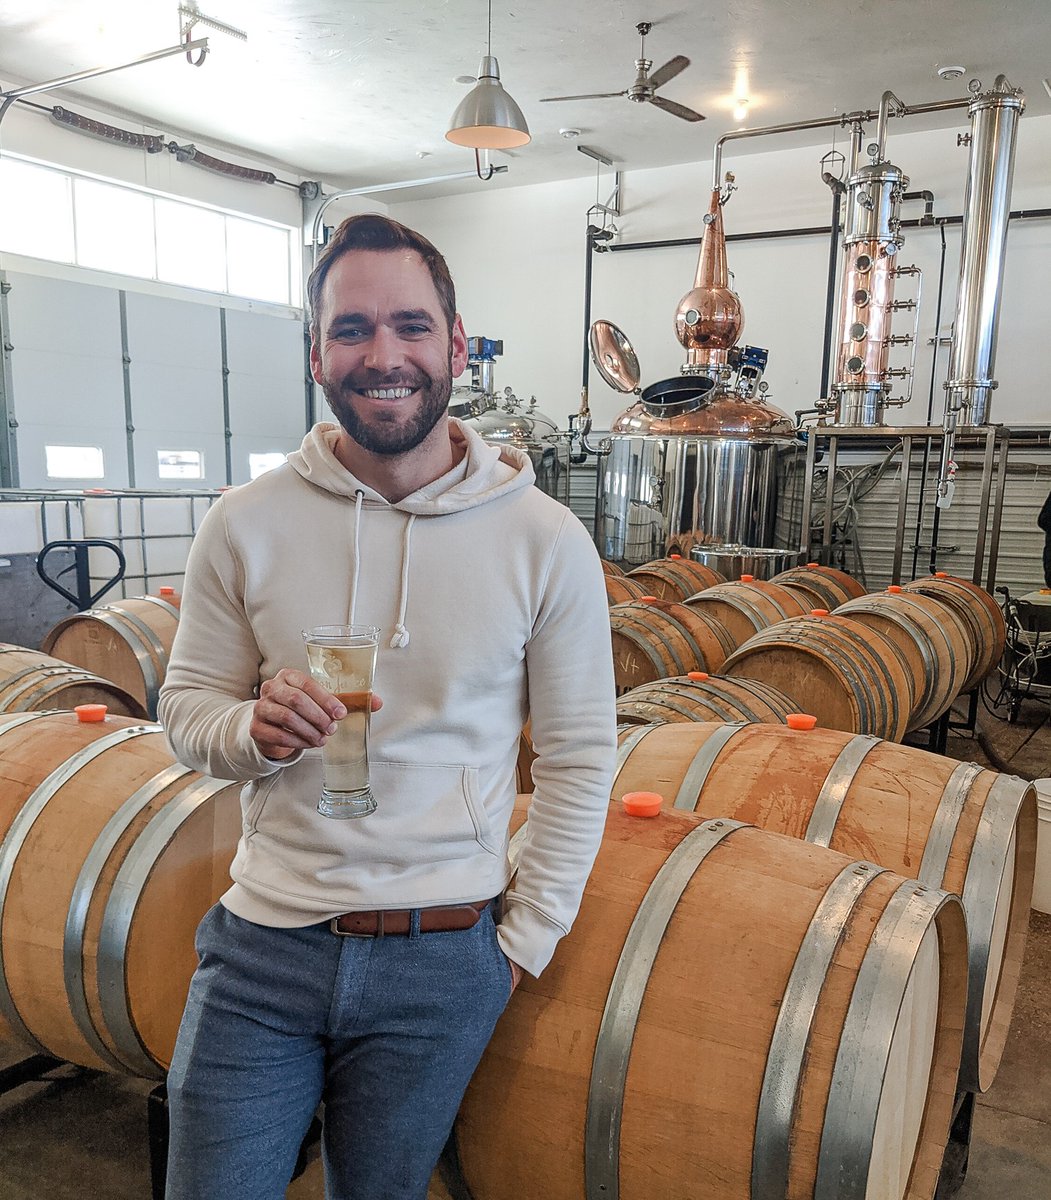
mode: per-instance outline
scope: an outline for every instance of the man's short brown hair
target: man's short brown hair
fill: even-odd
[[[432,243],[415,231],[385,216],[378,214],[359,214],[345,219],[337,228],[320,254],[307,282],[307,296],[311,316],[310,331],[315,343],[319,338],[319,313],[323,286],[329,270],[342,255],[355,250],[393,251],[404,248],[416,251],[422,258],[432,278],[447,325],[451,333],[456,311],[455,288],[445,259]]]

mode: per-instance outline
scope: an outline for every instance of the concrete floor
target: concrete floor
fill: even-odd
[[[145,1100],[153,1085],[139,1080],[92,1073],[68,1066],[60,1068],[48,1081],[24,1085],[0,1098],[0,1199],[9,1200],[145,1200],[150,1197]],[[1047,1200],[1051,1195],[1051,916],[1033,913],[1021,984],[1003,1064],[992,1088],[977,1102],[967,1180],[958,1195],[959,1200]],[[1046,704],[1026,700],[1017,724],[1008,725],[983,712],[979,724],[993,750],[1017,774],[1030,778],[1051,776],[1051,731]],[[317,1158],[288,1192],[289,1200],[319,1200],[323,1193]],[[973,735],[951,735],[947,753],[962,760],[988,761]],[[0,1068],[24,1056],[0,1047]],[[676,1196],[652,1200],[681,1200]]]

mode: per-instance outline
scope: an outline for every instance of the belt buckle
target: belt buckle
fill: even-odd
[[[330,930],[339,937],[359,939],[381,939],[385,936],[383,914],[382,910],[377,910],[377,928],[375,932],[358,932],[340,929],[338,923],[341,917],[330,918]]]

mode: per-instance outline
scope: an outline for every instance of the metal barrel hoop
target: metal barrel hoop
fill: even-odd
[[[878,1112],[898,1018],[922,939],[944,905],[958,903],[955,897],[936,889],[927,889],[913,879],[901,882],[877,922],[860,967],[846,1015],[834,1065],[819,1152],[814,1200],[865,1200]]]
[[[752,828],[745,823],[722,819],[703,823],[690,830],[660,868],[641,901],[632,922],[612,978],[595,1046],[585,1120],[585,1194],[588,1200],[619,1200],[619,1155],[621,1123],[631,1048],[648,980],[662,940],[679,900],[705,857],[729,835],[742,828]]]
[[[1012,776],[998,775],[990,789],[977,829],[962,893],[962,900],[968,924],[969,968],[967,1011],[964,1033],[963,1062],[973,1064],[978,1072],[982,1047],[982,1013],[997,903],[1007,865],[1004,850],[1011,845],[1011,834],[1017,824],[1022,805],[1032,786],[1028,781]],[[979,1080],[966,1080],[967,1086],[980,1091]]]
[[[84,981],[83,957],[86,926],[90,904],[100,877],[116,845],[134,820],[156,796],[177,780],[192,773],[191,769],[176,763],[157,773],[139,788],[114,812],[98,835],[82,866],[74,885],[64,930],[63,945],[63,969],[66,994],[74,1020],[81,1034],[99,1057],[121,1073],[127,1065],[117,1058],[99,1037],[89,1010]]]
[[[843,939],[847,923],[864,891],[886,868],[866,862],[852,862],[830,884],[819,903],[797,953],[781,1005],[770,1046],[759,1101],[752,1160],[751,1200],[783,1200],[788,1193],[791,1138],[805,1061],[818,1004],[834,956]]]
[[[880,744],[880,739],[870,734],[856,734],[843,748],[830,768],[815,801],[804,837],[807,842],[829,848],[848,791],[856,776],[857,772],[867,755]]]
[[[701,793],[709,775],[723,749],[743,730],[749,727],[748,723],[725,724],[711,734],[697,751],[688,767],[676,796],[673,807],[680,810],[693,811],[699,803]]]
[[[97,956],[100,1006],[103,1020],[116,1048],[117,1054],[130,1070],[148,1077],[163,1078],[165,1072],[144,1046],[132,1022],[126,987],[126,953],[135,911],[147,880],[160,857],[182,825],[202,804],[229,786],[231,782],[204,777],[194,782],[169,800],[153,817],[136,840],[133,853],[124,860],[114,880],[105,906],[99,936]]]

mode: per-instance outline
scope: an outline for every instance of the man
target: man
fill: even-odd
[[[468,1081],[522,970],[539,975],[572,922],[599,843],[610,792],[615,737],[614,690],[604,585],[596,553],[579,521],[535,487],[527,455],[491,447],[446,414],[452,379],[467,366],[466,341],[446,263],[426,239],[385,217],[351,217],[337,230],[309,279],[312,371],[339,423],[316,425],[287,464],[224,496],[201,525],[188,564],[180,625],[159,711],[181,761],[221,778],[245,779],[242,837],[231,872],[234,884],[201,923],[195,974],[169,1076],[171,1131],[168,1200],[275,1200],[283,1194],[318,1101],[325,1099],[324,1155],[328,1196],[340,1200],[421,1200]],[[301,629],[356,620],[382,627],[375,686],[384,703],[373,719],[369,770],[378,810],[356,821],[319,816],[320,748],[346,712],[306,674]],[[508,884],[507,838],[518,736],[528,714],[537,755],[528,837],[497,928],[493,902]]]

